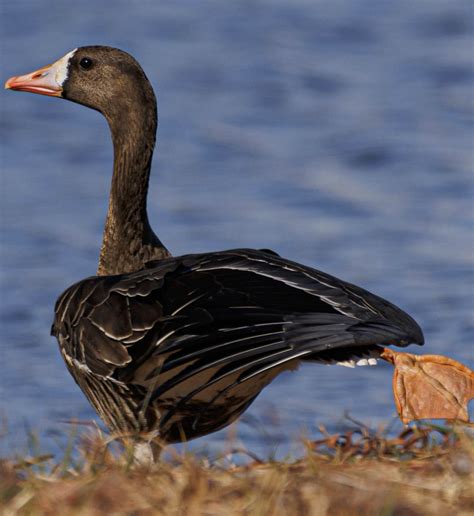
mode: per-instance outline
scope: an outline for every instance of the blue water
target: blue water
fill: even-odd
[[[436,0],[382,2],[378,0],[318,2],[307,0],[190,1],[168,2],[117,0],[113,4],[86,0],[77,2],[6,0],[2,2],[2,79],[39,68],[79,45],[108,44],[130,52],[140,61],[158,93],[160,124],[149,201],[150,218],[158,234],[174,254],[238,247],[264,247],[362,286],[400,305],[417,319],[427,336],[424,352],[446,354],[473,367],[473,122],[472,5],[469,1]],[[62,420],[94,418],[94,414],[66,370],[49,332],[55,298],[70,284],[95,272],[112,166],[112,148],[106,124],[99,114],[68,102],[33,95],[2,91],[1,252],[1,415],[8,421],[2,449],[23,449],[26,426],[39,430],[44,446],[54,450],[70,429]],[[315,436],[318,423],[333,428],[345,426],[344,411],[373,426],[394,417],[390,367],[383,364],[375,368],[306,366],[278,378],[256,401],[236,429],[243,444],[260,454],[277,445],[283,450],[304,431]],[[228,434],[228,429],[195,442],[194,446],[220,447]]]

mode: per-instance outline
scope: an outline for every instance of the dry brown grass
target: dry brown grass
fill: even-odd
[[[4,515],[24,514],[71,515],[144,515],[155,514],[178,515],[352,515],[357,514],[404,515],[431,514],[436,515],[471,514],[474,506],[474,454],[472,438],[466,430],[425,426],[407,430],[394,439],[372,434],[366,429],[335,435],[326,435],[319,441],[307,442],[307,452],[304,458],[290,462],[263,462],[253,458],[245,465],[238,466],[224,460],[213,463],[188,454],[176,456],[151,468],[137,468],[132,466],[129,453],[113,451],[101,437],[84,437],[80,446],[81,459],[72,459],[67,453],[63,461],[54,464],[50,456],[38,456],[17,460],[3,460],[0,464],[1,491],[0,506]]]

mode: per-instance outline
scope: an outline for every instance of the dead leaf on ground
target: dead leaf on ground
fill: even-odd
[[[457,420],[463,422],[469,422],[468,403],[474,396],[474,373],[469,368],[454,360],[440,355],[415,355],[408,353],[398,352],[385,348],[381,355],[383,359],[393,364],[395,368],[393,378],[393,390],[398,413],[403,423],[423,419],[438,419]]]

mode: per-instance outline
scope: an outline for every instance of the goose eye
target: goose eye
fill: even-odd
[[[82,68],[87,70],[88,69],[92,67],[93,62],[90,58],[86,57],[85,57],[81,59],[79,64]]]

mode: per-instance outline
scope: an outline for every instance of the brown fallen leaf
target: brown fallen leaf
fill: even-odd
[[[385,347],[380,357],[394,365],[393,390],[398,414],[403,423],[423,419],[438,419],[457,420],[463,422],[469,422],[468,403],[474,396],[474,373],[469,368],[454,360],[440,355],[415,355],[408,353],[394,351]]]

